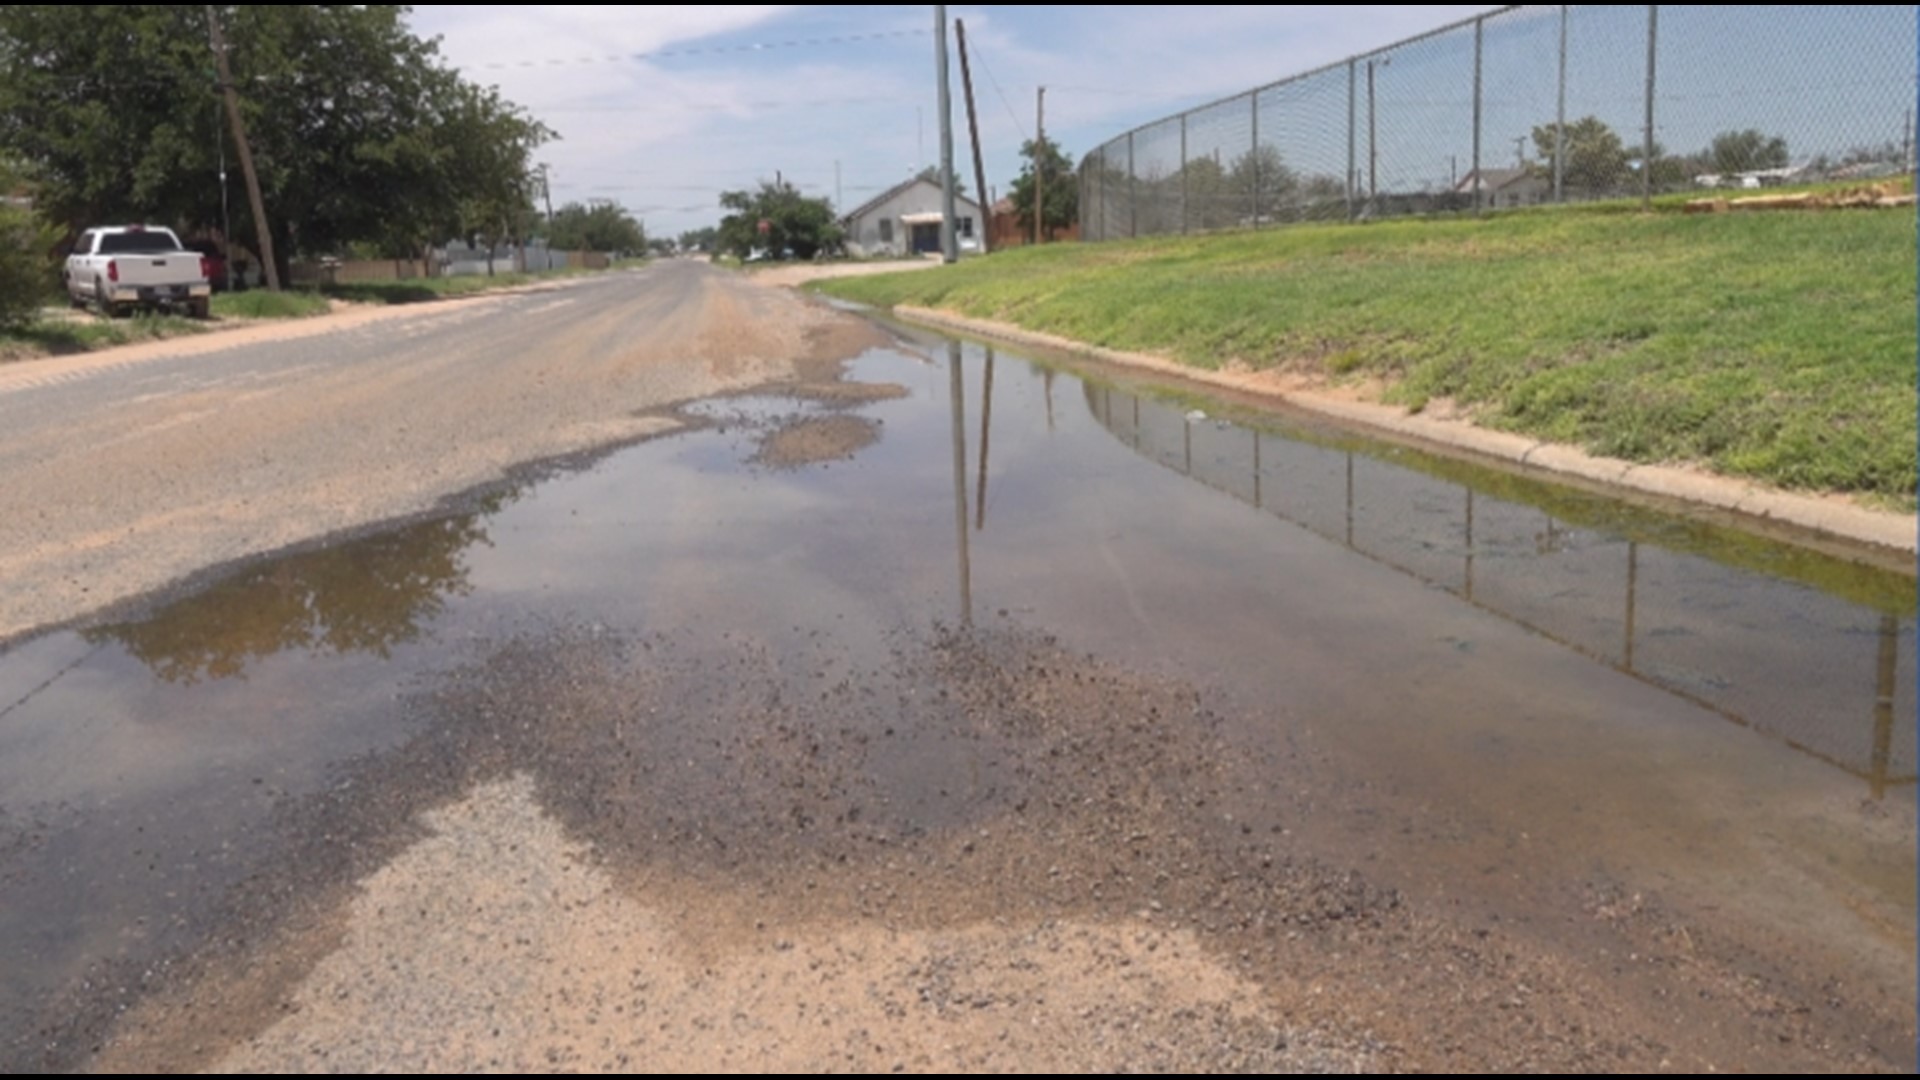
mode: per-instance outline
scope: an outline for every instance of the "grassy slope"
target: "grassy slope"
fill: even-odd
[[[818,287],[852,300],[949,308],[1117,348],[1157,352],[1204,369],[1232,363],[1383,376],[1391,381],[1390,399],[1416,407],[1442,395],[1476,407],[1478,422],[1640,461],[1690,460],[1793,487],[1877,494],[1910,501],[1916,485],[1916,260],[1912,210],[1647,215],[1568,209],[1459,220],[1407,221],[1019,250],[937,271],[833,281]]]

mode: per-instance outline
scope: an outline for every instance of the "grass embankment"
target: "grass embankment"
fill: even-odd
[[[101,319],[90,314],[53,312],[23,327],[0,330],[0,362],[87,352],[116,346],[209,332],[244,321],[297,319],[328,313],[333,299],[366,304],[389,305],[421,303],[605,271],[557,270],[553,271],[345,284],[318,287],[295,287],[279,293],[262,290],[217,294],[212,299],[212,321],[201,321],[174,315],[143,313],[120,319]]]
[[[1414,220],[1022,249],[929,272],[836,280],[816,286],[834,295],[881,306],[912,304],[996,319],[1106,347],[1160,354],[1197,368],[1244,367],[1386,380],[1385,400],[1418,409],[1441,397],[1469,407],[1476,422],[1639,462],[1693,462],[1788,487],[1874,495],[1911,509],[1916,485],[1916,220],[1912,209],[1682,215],[1675,199],[1651,215],[1602,206],[1509,213],[1480,219]]]

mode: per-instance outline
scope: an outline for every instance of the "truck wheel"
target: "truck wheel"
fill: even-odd
[[[114,317],[114,307],[104,287],[104,282],[97,278],[94,284],[93,302],[97,314],[104,319],[110,319]]]

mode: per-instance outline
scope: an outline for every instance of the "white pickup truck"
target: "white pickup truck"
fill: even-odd
[[[76,308],[92,305],[101,315],[109,317],[136,308],[184,309],[197,318],[208,318],[211,292],[209,266],[200,253],[186,250],[173,232],[165,228],[131,225],[90,229],[82,235],[65,263],[64,276],[69,299]]]

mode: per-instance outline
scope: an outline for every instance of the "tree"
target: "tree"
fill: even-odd
[[[52,230],[43,223],[30,204],[24,203],[29,191],[18,181],[17,170],[0,161],[0,328],[18,326],[31,320],[52,292],[54,269],[49,254],[58,242]]]
[[[1298,193],[1299,181],[1293,170],[1286,166],[1277,149],[1270,144],[1263,143],[1238,156],[1227,179],[1229,186],[1239,202],[1239,219],[1256,218],[1263,221],[1273,219],[1283,206],[1294,201]]]
[[[1723,132],[1713,138],[1707,156],[1715,173],[1729,175],[1786,167],[1790,161],[1786,139],[1777,136],[1770,138],[1756,129]]]
[[[229,45],[229,60],[255,155],[278,258],[337,251],[358,240],[411,251],[426,239],[442,239],[480,203],[510,186],[524,186],[531,149],[554,135],[490,91],[471,85],[441,64],[436,44],[410,33],[405,5],[237,5],[217,8]],[[47,216],[67,229],[126,219],[160,221],[193,229],[220,224],[219,154],[228,137],[220,111],[204,5],[0,5],[0,152],[24,160],[39,182]],[[253,233],[248,214],[233,221],[241,239]]]
[[[641,252],[649,248],[644,229],[627,210],[611,200],[595,200],[585,204],[574,202],[561,207],[547,225],[549,246],[554,249],[611,253]]]
[[[683,232],[679,238],[679,248],[684,251],[708,252],[714,250],[718,242],[719,230],[712,226]]]
[[[1010,194],[1023,233],[1032,236],[1034,225],[1035,166],[1039,161],[1039,175],[1044,178],[1044,199],[1043,216],[1048,235],[1074,225],[1078,219],[1079,184],[1071,158],[1063,153],[1053,140],[1046,139],[1041,153],[1037,155],[1035,142],[1031,139],[1022,144],[1021,153],[1026,163],[1011,188]]]
[[[1596,117],[1588,116],[1568,125],[1566,129],[1566,155],[1564,182],[1568,189],[1590,193],[1608,192],[1626,187],[1635,173],[1631,165],[1638,155],[1626,148],[1619,135]],[[1536,167],[1545,178],[1554,175],[1554,160],[1558,149],[1556,136],[1558,124],[1549,123],[1533,128],[1532,137],[1542,163]]]
[[[1184,164],[1182,178],[1186,202],[1186,224],[1189,229],[1203,231],[1231,227],[1239,217],[1234,210],[1236,203],[1244,209],[1246,202],[1235,198],[1227,173],[1214,156],[1199,156],[1190,159]]]
[[[916,175],[916,179],[923,179],[937,186],[941,184],[940,169],[936,166],[927,166]],[[955,197],[963,197],[967,190],[965,182],[960,176],[956,167],[954,182]]]
[[[811,259],[821,252],[839,247],[844,234],[827,199],[803,197],[791,183],[762,182],[757,192],[735,191],[723,193],[720,200],[721,208],[732,211],[722,219],[717,238],[721,250],[745,258],[758,248],[778,256],[789,249],[799,259]],[[765,233],[760,230],[761,222],[768,224]]]

